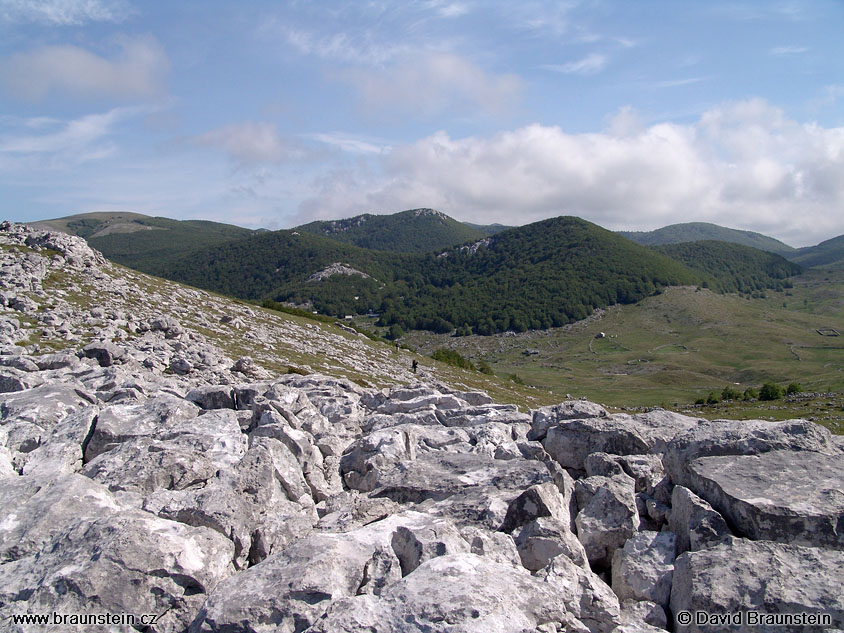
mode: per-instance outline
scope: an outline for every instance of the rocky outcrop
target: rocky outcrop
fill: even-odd
[[[32,632],[33,626],[11,622],[18,614],[126,613],[156,615],[150,633],[384,632],[588,632],[684,630],[675,618],[682,611],[829,614],[832,629],[844,627],[844,610],[836,582],[842,577],[842,445],[811,422],[707,422],[663,411],[613,416],[597,404],[572,400],[528,413],[494,402],[484,393],[418,381],[390,361],[392,350],[365,366],[392,376],[392,386],[378,389],[324,374],[275,373],[260,340],[307,345],[308,354],[342,344],[344,357],[354,356],[360,339],[277,322],[273,330],[250,309],[174,285],[156,304],[155,292],[138,302],[143,277],[113,268],[79,239],[0,224],[0,290],[0,617],[3,630]],[[205,335],[218,328],[236,328],[239,336],[254,343],[255,355],[230,355]],[[78,295],[105,289],[111,297],[82,308]],[[57,269],[77,284],[72,288],[53,286]],[[216,312],[198,316],[191,305],[207,300]]]

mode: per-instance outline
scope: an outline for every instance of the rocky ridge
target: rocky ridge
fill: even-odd
[[[386,350],[380,355],[355,336],[265,316],[248,306],[116,268],[78,238],[2,223],[0,232],[0,628],[13,631],[42,631],[44,626],[13,622],[21,614],[155,614],[154,624],[87,626],[83,630],[227,632],[611,632],[755,630],[844,630],[844,445],[825,429],[806,421],[707,421],[659,410],[640,414],[611,414],[597,404],[574,400],[524,413],[481,392],[452,387],[412,374]],[[720,629],[677,621],[678,613],[752,613],[818,615],[830,622],[764,629],[744,622]],[[316,359],[327,359],[328,373],[277,373],[303,350]],[[332,365],[346,370],[351,363],[381,389],[328,375]],[[220,337],[241,340],[251,357],[218,346]],[[78,631],[76,624],[57,624],[50,631]]]

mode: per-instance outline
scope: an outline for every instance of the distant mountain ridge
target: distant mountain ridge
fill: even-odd
[[[425,253],[404,253],[369,249],[297,229],[263,233],[160,262],[151,273],[248,300],[269,300],[306,307],[331,315],[379,313],[381,324],[436,331],[487,334],[509,330],[544,329],[583,319],[596,309],[619,303],[634,303],[671,285],[706,285],[717,291],[751,291],[781,287],[785,277],[797,270],[780,257],[747,248],[753,255],[743,259],[736,255],[693,251],[685,263],[576,217],[558,217],[503,231],[476,241]],[[765,268],[766,259],[774,257],[785,266]],[[337,235],[344,233],[344,225],[335,225]]]
[[[428,208],[408,210],[388,215],[363,214],[354,217],[331,221],[317,221],[296,227],[294,230],[321,236],[360,247],[382,251],[413,253],[430,252],[484,238],[494,232],[479,226],[471,226],[458,221],[438,211]]]
[[[161,217],[153,217],[137,213],[115,212],[95,212],[30,223],[33,226],[49,230],[56,230],[85,238],[88,243],[108,258],[120,264],[147,272],[154,268],[157,262],[197,249],[201,249],[250,236],[256,231],[233,225],[203,220],[177,220]]]
[[[795,253],[789,255],[789,259],[805,267],[844,269],[844,234],[822,242],[817,245],[798,249]]]
[[[706,222],[691,222],[670,225],[651,231],[644,232],[636,231],[618,231],[619,234],[642,245],[651,246],[708,240],[735,243],[786,256],[797,251],[794,248],[780,241],[756,232],[728,228]]]

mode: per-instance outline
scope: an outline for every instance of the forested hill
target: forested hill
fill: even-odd
[[[415,209],[388,215],[378,215],[366,214],[340,220],[312,222],[298,227],[294,230],[327,237],[337,241],[376,250],[412,253],[423,253],[438,250],[470,241],[478,240],[494,232],[483,227],[468,225],[457,221],[440,212],[430,209]]]
[[[738,244],[715,241],[699,241],[686,243],[655,246],[653,249],[686,264],[708,278],[702,283],[706,286],[723,293],[751,293],[768,289],[781,290],[792,285],[788,278],[801,272],[801,267],[777,254]]]
[[[147,272],[155,268],[159,262],[192,250],[205,248],[252,235],[255,231],[237,226],[202,220],[177,220],[134,213],[116,212],[96,212],[31,223],[36,227],[51,230],[57,230],[85,238],[89,244],[110,259],[120,264]]]
[[[482,334],[510,329],[545,328],[584,318],[597,307],[637,301],[667,285],[700,283],[702,277],[684,265],[579,218],[560,217],[504,231],[482,242],[425,254],[403,254],[369,250],[297,231],[266,233],[201,251],[163,265],[156,273],[205,288],[249,299],[270,299],[298,304],[312,304],[319,312],[336,315],[377,311],[385,324],[398,323],[404,327],[447,331],[465,325]],[[312,276],[334,264],[343,264],[347,273],[353,269],[367,275],[338,273],[316,280]]]
[[[789,259],[806,267],[829,268],[844,269],[844,234],[814,246],[802,248],[795,253],[789,256]]]
[[[692,222],[671,225],[647,232],[623,231],[618,234],[643,245],[651,246],[709,240],[739,244],[783,255],[794,252],[794,248],[780,241],[756,232],[733,229],[705,222]]]

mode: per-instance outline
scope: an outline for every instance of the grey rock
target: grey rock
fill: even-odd
[[[453,518],[460,524],[479,524],[494,530],[501,526],[511,501],[529,486],[549,481],[548,471],[541,463],[516,460],[497,460],[478,455],[437,452],[420,455],[416,460],[400,462],[382,472],[378,480],[378,487],[374,493],[401,503],[420,504],[426,502],[425,509],[437,515]]]
[[[641,627],[642,622],[657,629],[667,630],[668,624],[665,609],[661,606],[651,601],[623,600],[622,607],[621,619],[623,623],[630,623],[626,626]]]
[[[672,495],[672,501],[669,519],[669,529],[677,535],[677,554],[687,551],[696,551],[703,548],[712,546],[727,540],[731,534],[725,519],[705,501],[683,486],[675,486]]]
[[[571,525],[571,513],[564,497],[560,493],[555,484],[549,482],[530,487],[510,503],[503,523],[500,529],[504,532],[510,533],[522,526],[541,517],[550,517],[567,526]]]
[[[55,424],[67,416],[97,402],[96,398],[77,385],[71,384],[47,384],[23,391],[0,395],[0,422],[8,434],[7,447],[14,451],[29,452],[37,448],[49,434]]]
[[[832,550],[734,538],[730,542],[683,554],[676,559],[670,604],[672,613],[676,615],[682,611],[727,614],[752,611],[768,614],[827,614],[831,620],[831,627],[791,626],[781,629],[795,632],[840,629],[844,624],[844,597],[836,580],[844,578],[844,552]],[[698,626],[694,620],[688,627],[675,622],[675,631],[712,631],[710,626]],[[760,630],[759,625],[748,624],[743,617],[743,624],[729,629],[748,632]]]
[[[499,563],[468,553],[440,556],[424,563],[411,574],[387,587],[379,596],[360,596],[339,601],[313,626],[313,633],[334,633],[370,630],[375,633],[444,633],[453,631],[476,632],[519,633],[536,630],[545,623],[563,627],[567,619],[566,608],[550,585],[532,576],[523,569]]]
[[[175,425],[179,422],[197,417],[200,409],[195,404],[173,396],[161,395],[139,404],[113,405],[105,408],[100,412],[95,429],[86,447],[85,460],[89,462],[102,453],[112,449],[121,443],[141,437],[151,436]]]
[[[218,409],[235,409],[232,387],[227,385],[213,385],[194,388],[186,394],[186,399],[195,403],[203,409],[209,410]]]
[[[92,405],[69,415],[55,425],[42,444],[26,455],[23,474],[41,477],[50,477],[77,472],[82,469],[84,449],[96,422],[99,411],[98,407]]]
[[[844,466],[842,457],[806,451],[788,451],[778,450],[755,455],[698,458],[687,467],[690,488],[714,506],[736,529],[739,534],[750,538],[805,545],[844,549]]]
[[[14,355],[10,356],[0,356],[0,366],[5,367],[10,367],[21,371],[28,372],[38,371],[39,367],[33,360],[26,356],[22,355]]]
[[[494,532],[472,525],[465,525],[460,527],[460,533],[463,538],[470,546],[471,553],[492,559],[497,562],[517,566],[521,564],[520,556],[512,536],[499,532]]]
[[[799,420],[791,420],[779,422],[718,420],[710,422],[704,421],[676,436],[666,448],[663,463],[674,484],[688,487],[687,466],[699,457],[738,455],[753,455],[776,450],[809,451],[840,456],[841,450],[832,439],[828,430],[811,422]]]
[[[575,520],[578,538],[585,548],[590,563],[593,567],[604,568],[610,567],[614,552],[638,531],[640,521],[636,504],[633,480],[625,475],[610,478],[606,477],[593,477],[577,481],[578,506],[582,507]]]
[[[67,613],[161,613],[156,630],[176,632],[185,629],[205,598],[220,580],[231,573],[232,543],[212,530],[192,527],[158,518],[148,513],[132,510],[113,513],[92,521],[78,521],[66,527],[36,552],[0,566],[0,603],[10,605],[19,613],[35,607],[40,611],[61,611]]]
[[[435,518],[422,514],[416,515],[403,515],[403,522],[393,532],[390,543],[393,551],[400,562],[402,576],[406,576],[411,573],[426,561],[439,556],[462,553],[470,550],[469,544],[463,539],[460,533],[451,521],[441,518]]]
[[[283,630],[304,630],[314,622],[338,599],[364,593],[379,594],[386,585],[401,579],[401,567],[390,545],[393,532],[402,522],[401,517],[391,517],[366,527],[340,534],[314,532],[238,575],[223,581],[205,603],[191,627],[191,631],[260,631],[272,625]]]
[[[44,379],[37,374],[33,374],[23,370],[12,367],[2,367],[0,370],[0,393],[4,393],[19,392],[34,388],[44,383]]]
[[[621,465],[609,454],[602,452],[595,452],[586,456],[584,465],[587,476],[600,476],[611,477],[615,475],[622,475],[626,474]]]
[[[667,609],[670,596],[676,546],[676,536],[670,531],[659,532],[641,531],[627,540],[622,548],[616,549],[612,562],[612,588],[621,600],[633,599],[653,602]]]
[[[182,356],[171,358],[169,365],[169,370],[178,375],[183,375],[191,373],[194,369],[193,364],[186,358]]]
[[[531,430],[527,439],[536,440],[542,440],[550,427],[561,421],[576,419],[599,418],[608,417],[608,412],[602,406],[583,400],[568,400],[557,405],[542,407],[531,412]]]
[[[620,622],[620,605],[618,599],[609,586],[594,573],[577,565],[565,556],[558,556],[542,571],[536,574],[552,588],[565,605],[566,611],[586,626],[591,633],[610,633]]]
[[[562,420],[548,427],[545,437],[542,442],[547,452],[564,467],[580,471],[584,471],[586,457],[593,452],[603,452],[615,455],[640,455],[664,450],[668,442],[679,432],[696,424],[697,420],[678,414],[661,410],[632,416],[623,414],[585,419]]]
[[[540,517],[526,524],[519,532],[515,539],[521,563],[526,569],[534,572],[544,568],[557,556],[564,555],[575,564],[589,570],[586,551],[576,536],[569,530],[568,522],[564,522],[548,517]]]
[[[107,367],[124,362],[127,355],[125,349],[107,341],[101,341],[92,343],[84,347],[82,352],[85,357],[95,359],[101,367]]]
[[[42,479],[34,477],[15,477],[5,480],[0,488],[0,562],[13,561],[35,553],[51,542],[61,533],[79,522],[92,521],[119,511],[121,507],[107,488],[77,473],[50,479]]]

